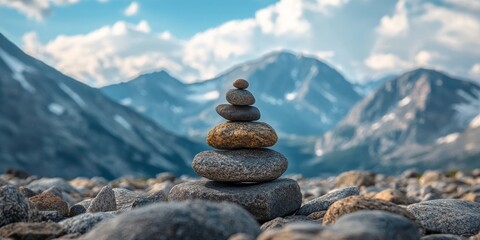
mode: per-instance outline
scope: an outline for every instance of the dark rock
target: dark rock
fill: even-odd
[[[26,222],[30,220],[30,210],[28,201],[20,192],[15,186],[11,185],[7,185],[0,187],[0,227],[11,223],[20,222]]]
[[[19,187],[20,192],[27,198],[33,197],[34,196],[38,194],[36,193],[30,189],[25,187]]]
[[[261,122],[224,122],[214,127],[208,132],[207,139],[208,145],[218,149],[229,149],[252,148],[260,148],[273,146],[277,142],[278,138],[274,129],[268,124]]]
[[[81,214],[86,213],[87,210],[91,203],[92,199],[86,199],[76,204],[71,207],[70,206],[69,212],[69,216],[72,217]]]
[[[311,200],[302,206],[297,213],[297,215],[308,215],[314,212],[323,211],[327,210],[333,203],[341,199],[354,195],[359,195],[359,191],[358,187],[352,186],[353,187],[348,187],[340,189],[336,189],[320,197]]]
[[[246,121],[246,122],[259,120],[261,116],[259,109],[253,106],[241,106],[226,104],[221,104],[216,107],[216,112],[222,117],[228,120],[233,121]]]
[[[169,197],[169,201],[180,201],[196,199],[201,199],[219,202],[224,201],[236,203],[242,206],[255,216],[258,221],[267,221],[278,217],[282,217],[294,213],[300,207],[302,199],[300,189],[296,181],[289,179],[278,179],[274,181],[258,184],[251,183],[235,184],[229,184],[211,181],[204,181],[188,182],[174,186],[170,192]]]
[[[59,211],[38,211],[33,214],[32,213],[32,218],[33,222],[46,222],[50,221],[55,222],[59,222],[65,219],[66,219],[66,217],[58,212]]]
[[[61,215],[65,216],[69,216],[68,215],[69,210],[67,202],[65,201],[60,197],[48,192],[44,192],[40,194],[29,198],[30,201],[33,205],[33,207],[40,211],[58,211]]]
[[[328,209],[323,219],[323,224],[330,224],[334,223],[337,219],[344,215],[352,213],[357,211],[364,210],[380,210],[385,211],[396,214],[401,215],[415,222],[415,217],[409,212],[405,209],[393,203],[377,199],[370,199],[360,196],[351,196],[346,198],[341,199],[332,204]]]
[[[248,81],[247,81],[243,79],[238,79],[233,82],[233,86],[238,89],[246,89],[250,86],[249,85]]]
[[[17,239],[40,240],[48,239],[52,239],[59,236],[63,234],[63,228],[59,224],[52,222],[33,223],[17,222],[4,226],[0,228],[0,237],[3,237]]]
[[[274,219],[264,223],[261,226],[261,230],[264,231],[277,228],[281,228],[288,224],[295,223],[315,223],[314,221],[309,218],[305,216],[297,215],[299,216],[288,216],[284,218],[280,217],[278,217]]]
[[[408,206],[407,210],[412,213],[426,230],[428,232],[461,235],[472,235],[477,234],[480,230],[480,203],[473,202],[455,199],[441,199],[439,200],[434,200],[417,203]]]
[[[71,234],[84,234],[90,230],[96,225],[102,221],[107,220],[113,218],[116,214],[105,212],[99,212],[95,213],[87,213],[83,214],[64,220],[59,223],[65,230],[66,233]]]
[[[136,209],[109,220],[101,223],[85,235],[85,239],[160,239],[226,239],[232,235],[238,233],[243,233],[255,237],[260,233],[259,225],[252,216],[246,211],[237,205],[229,203],[216,203],[201,201],[186,201],[188,202],[168,203],[158,203],[142,208]]]
[[[345,187],[354,186],[360,187],[361,186],[371,186],[375,184],[375,174],[370,172],[358,171],[349,171],[341,174],[337,177],[335,181],[335,185],[337,188],[341,188]]]
[[[227,91],[226,95],[226,99],[230,104],[235,105],[245,106],[252,105],[255,103],[255,99],[252,93],[251,94],[248,90],[232,89]]]
[[[113,211],[117,210],[116,200],[115,198],[115,194],[111,187],[110,186],[106,186],[101,189],[101,190],[97,195],[91,202],[89,208],[88,206],[87,212],[104,212]]]
[[[193,169],[201,176],[211,180],[223,182],[258,182],[275,180],[281,176],[286,170],[288,166],[288,161],[283,155],[273,150],[267,149],[241,149],[237,150],[213,151],[205,151],[196,155],[192,163]]]
[[[5,174],[17,178],[21,179],[25,179],[29,177],[29,173],[24,170],[20,169],[13,169],[9,168],[5,170]]]

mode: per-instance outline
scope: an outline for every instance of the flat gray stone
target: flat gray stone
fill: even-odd
[[[414,222],[400,215],[395,214],[383,211],[379,211],[375,210],[371,211],[366,211],[364,210],[342,216],[334,225],[322,232],[318,239],[344,240],[345,239],[377,239],[400,240],[406,240],[404,239],[415,240],[420,239],[420,234]]]
[[[227,91],[226,95],[226,99],[230,104],[244,106],[252,105],[255,103],[255,99],[252,93],[247,90],[236,89],[232,89]]]
[[[11,223],[20,222],[26,222],[30,220],[31,215],[28,201],[20,192],[15,186],[7,184],[7,185],[0,187],[0,227]]]
[[[263,183],[249,183],[229,184],[211,181],[198,181],[182,183],[173,187],[168,197],[169,201],[182,201],[186,200],[199,199],[220,202],[224,201],[236,203],[240,205],[254,215],[257,220],[262,222],[271,220],[275,218],[293,214],[301,206],[302,197],[299,186],[296,181],[289,179],[278,179],[274,181]]]
[[[437,200],[433,200],[412,204],[407,207],[407,210],[412,213],[424,228],[429,232],[460,235],[476,235],[480,230],[480,203],[472,202],[464,200],[454,199],[439,199]]]
[[[84,234],[90,230],[96,225],[101,222],[112,218],[116,216],[116,215],[112,213],[102,212],[98,212],[96,213],[87,213],[76,216],[59,222],[60,225],[65,229],[65,233],[70,234]]]
[[[305,215],[307,216],[314,212],[325,211],[335,202],[346,197],[354,195],[360,195],[359,188],[355,186],[351,186],[353,187],[349,187],[338,189],[333,190],[326,194],[317,198],[311,200],[306,203],[301,207],[297,213],[297,215]]]
[[[100,191],[95,198],[91,201],[90,205],[87,210],[87,212],[104,212],[113,211],[117,210],[116,200],[115,198],[115,194],[111,187],[109,186],[104,186]]]
[[[216,107],[216,112],[222,117],[228,120],[233,121],[255,121],[260,119],[261,115],[259,109],[253,106],[242,106],[226,104],[221,104]]]
[[[267,149],[241,149],[237,150],[232,150],[218,151],[214,150],[202,152],[196,155],[192,163],[193,170],[203,177],[214,181],[227,182],[256,182],[271,181],[280,177],[286,170],[288,166],[288,162],[285,156],[273,150]]]
[[[85,235],[84,239],[94,239],[98,240],[109,239],[157,239],[161,240],[174,239],[182,240],[185,239],[227,239],[232,235],[238,233],[243,233],[251,236],[255,238],[260,232],[259,225],[249,213],[237,205],[229,203],[215,203],[203,201],[185,201],[187,202],[163,203],[158,203],[146,207],[133,210],[114,218],[101,223]]]

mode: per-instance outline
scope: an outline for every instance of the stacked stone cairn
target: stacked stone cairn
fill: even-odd
[[[265,122],[257,122],[260,118],[260,110],[252,105],[255,103],[255,98],[247,89],[249,84],[246,80],[238,79],[232,84],[236,89],[229,90],[226,94],[226,99],[230,104],[217,105],[216,110],[218,114],[229,121],[214,126],[207,135],[207,144],[219,150],[211,150],[202,152],[196,155],[192,164],[193,169],[201,176],[212,181],[202,180],[176,185],[170,192],[169,200],[176,201],[199,199],[214,201],[227,201],[241,205],[261,222],[292,214],[297,211],[301,204],[302,198],[299,186],[296,181],[289,179],[278,179],[286,170],[288,166],[287,158],[276,151],[266,148],[274,145],[278,139],[275,130]]]

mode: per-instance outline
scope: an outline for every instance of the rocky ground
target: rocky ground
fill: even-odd
[[[428,240],[453,239],[480,239],[480,169],[469,171],[444,172],[428,171],[422,174],[412,170],[406,171],[398,177],[357,171],[347,172],[335,177],[305,179],[298,175],[286,177],[297,181],[301,188],[303,204],[294,214],[267,221],[258,222],[249,211],[237,205],[225,202],[219,203],[204,201],[168,201],[170,191],[176,184],[198,180],[186,177],[177,178],[171,174],[163,173],[152,179],[121,178],[110,182],[100,177],[67,180],[59,178],[43,178],[32,176],[20,171],[8,171],[0,177],[0,239],[228,239],[233,240],[264,239],[416,239]],[[275,203],[275,199],[251,199],[260,204],[263,200]]]

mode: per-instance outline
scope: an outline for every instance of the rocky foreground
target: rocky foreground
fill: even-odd
[[[18,171],[9,171],[0,176],[0,239],[228,239],[232,240],[261,239],[420,239],[480,239],[480,169],[470,171],[446,172],[428,171],[422,174],[412,170],[395,177],[359,171],[346,172],[336,177],[304,179],[300,176],[286,176],[298,182],[302,193],[302,206],[292,214],[267,221],[258,221],[254,216],[255,208],[246,209],[232,203],[194,200],[186,201],[169,201],[170,190],[180,183],[194,182],[199,180],[186,177],[175,178],[172,174],[163,173],[152,179],[121,178],[110,182],[100,177],[67,180],[59,178],[41,178]],[[276,196],[272,194],[258,197],[252,196],[251,202],[261,207],[261,203],[267,201],[274,205]]]

